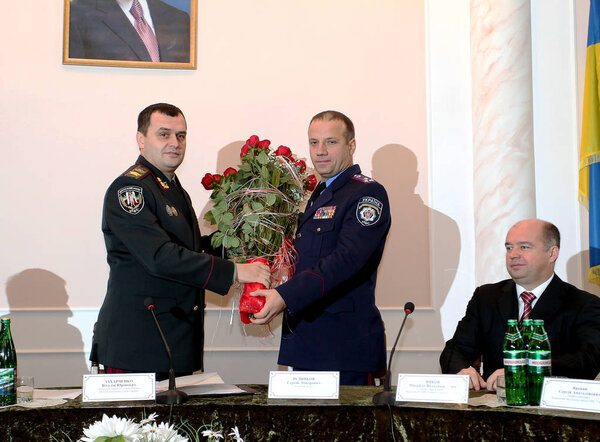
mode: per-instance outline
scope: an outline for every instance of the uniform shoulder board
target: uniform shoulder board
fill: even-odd
[[[143,178],[150,173],[150,170],[144,166],[142,165],[138,164],[133,166],[122,175],[128,177],[133,178],[139,180]]]
[[[375,183],[377,182],[373,179],[364,175],[360,174],[357,174],[353,176],[352,179],[365,183]]]

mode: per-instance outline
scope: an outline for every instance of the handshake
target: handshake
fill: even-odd
[[[275,316],[285,309],[286,305],[278,292],[274,289],[269,289],[271,281],[271,271],[265,259],[258,259],[253,262],[245,264],[236,264],[237,276],[237,281],[245,284],[244,290],[240,302],[240,311],[241,319],[244,324],[268,324]]]

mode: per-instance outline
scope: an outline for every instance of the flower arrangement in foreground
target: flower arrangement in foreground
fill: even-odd
[[[237,427],[231,428],[231,432],[226,435],[223,431],[222,426],[218,424],[202,425],[199,429],[195,429],[188,423],[183,423],[176,429],[174,425],[169,425],[163,422],[157,425],[155,421],[157,414],[153,412],[149,417],[137,423],[132,419],[119,418],[114,415],[110,418],[104,413],[101,421],[97,421],[84,430],[84,436],[79,441],[86,442],[197,442],[205,439],[211,442],[223,441],[244,442]],[[178,433],[179,429],[185,436]]]
[[[295,159],[290,148],[282,145],[273,150],[269,140],[260,140],[258,136],[252,135],[241,148],[241,164],[237,170],[231,166],[221,174],[206,174],[202,180],[203,186],[208,190],[212,190],[211,198],[215,207],[205,215],[205,219],[219,229],[212,237],[212,246],[216,248],[223,246],[227,251],[228,257],[240,262],[250,262],[258,260],[269,265],[273,272],[275,285],[282,283],[293,273],[293,238],[300,210],[300,204],[307,191],[313,191],[316,185],[316,176],[306,174],[306,165],[303,160]],[[264,297],[250,297],[249,293],[264,287],[260,284],[246,284],[240,303],[240,312],[243,323],[250,323],[249,315],[258,312],[264,304]]]

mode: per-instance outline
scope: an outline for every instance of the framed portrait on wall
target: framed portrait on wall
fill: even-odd
[[[79,65],[186,69],[196,69],[197,9],[197,0],[64,0],[63,64]]]

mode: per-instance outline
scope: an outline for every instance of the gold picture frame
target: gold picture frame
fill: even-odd
[[[197,0],[141,0],[145,12],[150,14],[150,21],[158,43],[160,57],[159,61],[152,61],[144,43],[132,24],[133,20],[117,0],[64,0],[63,53],[63,64],[72,65],[181,69],[196,69],[197,15]]]

